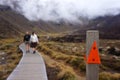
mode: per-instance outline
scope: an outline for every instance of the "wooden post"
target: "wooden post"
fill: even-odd
[[[89,30],[88,32],[87,30],[87,34],[86,41],[87,41],[86,46],[86,57],[87,59],[92,45],[95,40],[97,44],[97,48],[99,45],[99,31],[95,30]],[[99,64],[87,64],[86,62],[86,80],[99,80]]]

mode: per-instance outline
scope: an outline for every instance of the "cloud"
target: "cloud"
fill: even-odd
[[[57,21],[61,20],[74,21],[79,21],[81,17],[85,17],[90,18],[88,19],[94,18],[98,16],[103,16],[108,14],[115,15],[119,14],[120,12],[120,0],[0,0],[0,4],[7,5],[9,5],[13,9],[17,11],[23,15],[27,18],[32,21],[44,20],[45,21]]]

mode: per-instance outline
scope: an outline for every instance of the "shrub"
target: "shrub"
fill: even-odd
[[[112,74],[111,80],[120,80],[120,74],[116,73],[113,75]]]
[[[4,46],[6,49],[9,49],[14,46],[11,44],[7,44]]]
[[[86,70],[86,64],[83,62],[79,64],[79,67],[80,71],[85,72]]]
[[[77,67],[83,62],[83,59],[81,58],[76,57],[75,59],[75,57],[71,59],[68,63],[74,67],[76,68]]]
[[[120,50],[116,50],[116,48],[115,47],[111,47],[107,50],[108,52],[108,54],[117,55],[115,56],[120,56]]]
[[[120,80],[120,74],[116,73],[117,74],[112,74],[108,72],[103,72],[99,74],[99,80]]]
[[[65,72],[62,78],[58,80],[77,80],[75,76],[74,74],[73,76],[73,74],[69,72]]]
[[[17,58],[17,55],[11,55],[11,59],[14,60]]]
[[[99,74],[99,80],[111,80],[111,74],[106,72],[103,72]]]

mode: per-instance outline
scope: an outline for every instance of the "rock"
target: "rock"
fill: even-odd
[[[106,55],[105,54],[101,54],[101,56],[105,57]]]
[[[109,48],[110,50],[110,46],[107,46],[105,49],[106,52]]]
[[[99,52],[102,52],[103,51],[103,47],[99,47]]]
[[[73,50],[71,51],[75,52],[79,49],[76,47],[75,47],[71,49]]]
[[[120,49],[115,47],[111,47],[107,49],[108,54],[117,55],[115,56],[120,56]]]
[[[112,56],[112,58],[117,60],[119,58],[116,56]]]

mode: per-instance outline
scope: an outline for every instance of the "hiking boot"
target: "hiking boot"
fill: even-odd
[[[37,53],[35,52],[37,51],[33,51],[33,54]]]
[[[30,50],[28,50],[28,53],[30,53]]]

